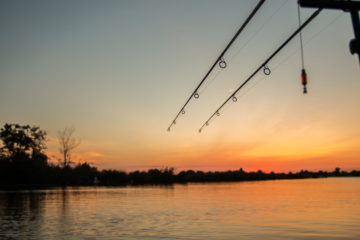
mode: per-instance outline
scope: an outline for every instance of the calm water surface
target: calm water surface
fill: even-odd
[[[360,178],[329,178],[323,179],[288,180],[231,183],[175,185],[170,187],[125,187],[121,188],[89,187],[9,192],[0,191],[0,239],[195,239],[360,239]]]

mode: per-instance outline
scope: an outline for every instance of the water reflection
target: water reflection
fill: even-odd
[[[67,226],[68,224],[72,224],[68,218],[68,201],[69,203],[68,195],[69,193],[66,188],[61,188],[58,195],[60,199],[59,200],[60,205],[59,224],[58,230],[60,235],[62,236],[66,235],[67,229],[68,231]]]
[[[41,230],[41,223],[43,222],[45,193],[29,192],[8,192],[0,194],[0,236],[7,238],[18,238],[23,235],[25,239],[26,238],[24,233],[30,233],[34,236],[39,235],[39,231]]]
[[[354,178],[287,180],[276,181],[180,185],[160,187],[150,187],[95,188],[91,187],[71,188],[60,188],[44,190],[12,192],[0,192],[0,239],[96,239],[100,238],[111,239],[147,239],[151,238],[180,239],[295,239],[360,239],[360,179]]]

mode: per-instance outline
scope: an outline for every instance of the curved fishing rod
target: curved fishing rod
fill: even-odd
[[[202,126],[199,130],[200,133],[204,127],[209,125],[209,121],[216,115],[219,116],[220,114],[220,110],[225,106],[228,101],[233,100],[233,102],[236,102],[237,100],[236,96],[235,96],[240,89],[245,85],[263,68],[264,74],[268,76],[271,72],[267,65],[268,62],[278,53],[307,25],[321,12],[322,8],[320,8],[312,14],[292,35],[269,57],[255,70],[255,72],[250,75],[251,76],[247,78],[247,80],[242,83],[227,99],[208,119]]]
[[[172,122],[168,128],[168,132],[174,124],[176,124],[176,121],[180,114],[185,114],[185,108],[186,106],[192,98],[198,99],[199,98],[199,94],[197,92],[200,87],[218,63],[220,68],[226,68],[227,65],[223,57],[227,51],[236,39],[247,25],[266,0],[260,0],[256,6],[245,21],[225,48],[220,55],[216,60],[207,73],[192,93],[181,109]]]

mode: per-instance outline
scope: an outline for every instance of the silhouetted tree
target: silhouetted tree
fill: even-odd
[[[45,148],[46,150],[45,140],[46,142],[46,132],[39,129],[39,127],[31,127],[27,125],[22,126],[18,124],[5,124],[3,128],[1,128],[0,133],[0,138],[3,143],[3,147],[1,147],[1,154],[3,157],[12,158],[16,157],[18,155],[25,155],[30,157],[34,155],[40,155]]]
[[[113,186],[120,185],[125,185],[129,183],[128,174],[127,176],[126,172],[121,171],[109,170],[103,170],[99,175],[99,184],[102,185],[115,185]]]
[[[72,171],[72,173],[74,177],[73,184],[78,185],[94,185],[94,179],[97,173],[97,169],[95,167],[91,167],[90,164],[86,163],[80,164],[78,164]]]
[[[0,138],[2,141],[2,146],[0,150],[0,181],[6,184],[21,183],[31,184],[44,182],[46,173],[47,163],[47,157],[43,151],[46,149],[45,143],[46,137],[45,139],[46,132],[39,129],[39,127],[30,127],[29,125],[9,124],[5,124],[3,128],[0,129]]]
[[[340,168],[338,167],[336,167],[333,173],[335,177],[336,176],[340,176]]]
[[[78,164],[73,167],[69,165],[71,151],[79,145],[80,141],[73,138],[74,128],[66,128],[59,133],[60,152],[64,155],[63,167],[47,163],[47,157],[44,152],[46,148],[45,144],[46,138],[45,139],[46,132],[39,129],[39,127],[31,127],[28,125],[10,124],[6,124],[0,130],[0,139],[2,143],[0,146],[0,188],[5,188],[9,187],[14,188],[46,186],[63,186],[94,185],[94,179],[98,179],[97,183],[104,186],[109,185],[117,186],[126,185],[159,184],[189,183],[192,182],[218,182],[241,181],[253,181],[277,179],[294,179],[309,178],[328,177],[335,176],[339,177],[350,176],[360,176],[360,171],[353,170],[352,172],[341,171],[338,167],[332,172],[321,171],[315,172],[306,170],[302,170],[298,172],[280,173],[271,172],[267,173],[260,170],[255,172],[246,172],[241,168],[235,171],[224,171],[206,172],[189,170],[180,172],[176,175],[173,168],[153,169],[146,171],[135,171],[128,173],[123,171],[109,170],[105,170],[99,171],[88,163]]]
[[[75,129],[73,128],[66,128],[63,130],[58,132],[58,140],[60,145],[59,150],[63,157],[63,166],[65,167],[69,165],[71,157],[71,153],[73,149],[74,149],[80,145],[80,140],[76,139],[75,138],[73,135],[75,131]]]

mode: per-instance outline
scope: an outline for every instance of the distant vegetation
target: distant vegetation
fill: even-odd
[[[183,171],[175,174],[173,168],[153,169],[146,171],[135,171],[128,173],[123,171],[109,170],[104,170],[100,171],[96,168],[87,163],[78,164],[72,168],[69,164],[64,164],[56,165],[48,163],[48,158],[44,152],[46,148],[45,141],[46,132],[37,127],[32,127],[28,125],[23,126],[16,124],[5,124],[0,131],[0,139],[3,141],[0,149],[0,188],[27,187],[54,186],[88,186],[92,185],[113,186],[154,184],[167,184],[197,182],[219,182],[242,181],[270,180],[279,179],[292,179],[330,177],[360,176],[360,171],[352,171],[350,172],[342,171],[338,167],[332,172],[321,171],[315,172],[303,170],[296,173],[265,173],[261,171],[253,172],[247,172],[241,169],[235,171],[215,172],[191,171],[193,170]]]

